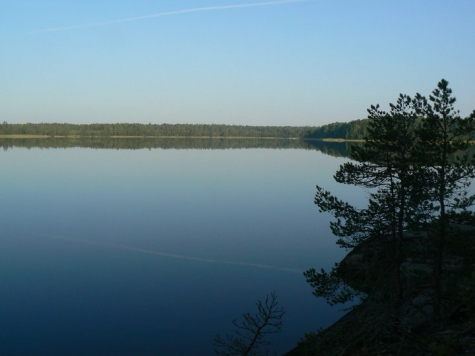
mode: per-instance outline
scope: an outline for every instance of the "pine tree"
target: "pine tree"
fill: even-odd
[[[475,174],[475,161],[467,153],[471,137],[475,134],[475,110],[469,117],[462,119],[454,108],[454,98],[446,80],[441,80],[428,100],[417,93],[413,100],[409,96],[401,94],[395,104],[390,104],[390,112],[384,112],[376,105],[368,109],[370,121],[364,146],[352,148],[352,161],[343,164],[333,177],[337,182],[361,187],[367,191],[368,201],[367,207],[358,209],[339,199],[318,185],[315,200],[321,212],[329,212],[337,219],[329,224],[333,233],[338,237],[337,244],[348,249],[355,249],[370,243],[372,256],[364,276],[349,275],[343,264],[338,264],[329,272],[310,269],[304,273],[316,296],[325,297],[330,304],[346,302],[358,294],[347,283],[353,278],[363,279],[364,284],[359,283],[359,289],[372,298],[384,299],[388,308],[396,312],[401,304],[414,290],[408,291],[407,274],[403,266],[408,257],[414,257],[415,251],[408,251],[406,237],[409,233],[423,245],[428,245],[422,258],[432,261],[433,290],[426,296],[434,307],[434,316],[441,317],[444,297],[443,281],[448,272],[444,267],[444,258],[457,240],[464,237],[459,224],[475,223],[474,214],[469,208],[474,205],[475,196],[468,194],[468,189]]]
[[[425,183],[426,196],[424,217],[426,229],[431,237],[431,250],[433,261],[434,301],[434,308],[436,316],[441,316],[442,298],[443,292],[442,287],[444,258],[449,240],[460,232],[457,226],[466,222],[474,215],[467,209],[474,204],[475,195],[468,195],[468,189],[472,180],[475,176],[475,161],[468,155],[467,150],[470,145],[470,139],[475,132],[475,110],[469,117],[462,119],[454,106],[456,98],[452,96],[452,91],[448,86],[448,81],[442,79],[428,100],[418,93],[413,100],[413,105],[421,120],[417,133],[420,138],[418,155],[417,159],[423,168],[420,172],[421,178]]]
[[[357,209],[333,196],[318,185],[315,201],[321,212],[328,211],[338,219],[331,223],[332,232],[339,237],[337,243],[344,248],[354,248],[368,239],[379,239],[386,246],[384,250],[391,249],[390,275],[379,281],[371,281],[373,288],[380,288],[379,283],[394,283],[396,293],[393,297],[395,304],[403,298],[403,287],[400,269],[403,232],[407,227],[407,213],[410,209],[408,202],[413,179],[411,161],[415,143],[415,129],[416,115],[411,105],[412,99],[406,95],[400,95],[395,105],[391,104],[390,113],[383,112],[377,105],[368,109],[370,123],[367,130],[368,134],[363,147],[353,147],[352,152],[353,161],[343,164],[334,176],[336,182],[358,186],[368,189],[368,207],[364,209]],[[341,302],[352,298],[352,293],[338,278],[339,264],[329,273],[322,271],[318,275],[313,269],[304,273],[308,281],[315,289],[314,294],[326,297],[330,303]],[[388,263],[382,257],[380,262]]]

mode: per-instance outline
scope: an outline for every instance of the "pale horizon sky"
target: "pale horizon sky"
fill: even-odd
[[[0,121],[12,123],[43,122],[95,123],[137,122],[142,123],[194,123],[211,124],[316,126],[365,118],[367,108],[378,103],[385,109],[402,93],[413,95],[418,92],[427,97],[442,78],[447,79],[457,99],[456,106],[465,117],[475,109],[475,4],[474,0],[352,1],[287,0],[281,1],[224,0],[197,0],[153,1],[149,0],[55,1],[0,0]]]

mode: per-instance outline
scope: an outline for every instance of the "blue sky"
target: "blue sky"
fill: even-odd
[[[11,123],[34,122],[108,123],[119,122],[162,123],[221,123],[225,124],[317,126],[333,122],[365,118],[368,106],[379,103],[385,109],[389,102],[395,102],[399,93],[429,95],[441,78],[448,79],[457,99],[456,106],[465,117],[475,108],[475,4],[474,0],[388,1],[328,0],[324,1],[182,0],[167,1],[149,0],[54,0],[0,0],[0,120]]]

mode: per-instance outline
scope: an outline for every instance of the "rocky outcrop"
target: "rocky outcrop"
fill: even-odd
[[[410,326],[417,326],[429,322],[433,316],[433,307],[434,263],[431,257],[433,243],[431,236],[406,232],[401,244],[402,250],[399,261],[394,260],[398,242],[390,239],[369,239],[363,242],[346,255],[339,265],[338,273],[344,282],[352,288],[365,294],[371,299],[375,299],[384,302],[384,297],[388,298],[398,293],[397,288],[402,290],[402,299],[398,304],[397,312]],[[443,293],[451,298],[457,297],[457,287],[463,285],[465,280],[475,268],[473,250],[475,243],[475,227],[467,225],[458,225],[452,227],[450,238],[447,242],[446,252],[443,257],[443,277],[442,281]],[[447,305],[444,313],[449,314],[454,305]],[[394,273],[399,265],[399,275]]]
[[[467,225],[451,226],[450,238],[446,242],[442,271],[442,296],[439,300],[442,314],[436,318],[434,311],[435,300],[434,291],[434,239],[427,235],[406,232],[400,246],[397,241],[389,239],[368,239],[349,252],[339,264],[337,274],[347,285],[363,294],[363,301],[330,327],[317,334],[308,334],[299,347],[285,355],[292,356],[317,355],[459,355],[475,355],[475,227]],[[398,247],[402,247],[398,260],[396,252]],[[394,266],[400,266],[396,271]]]

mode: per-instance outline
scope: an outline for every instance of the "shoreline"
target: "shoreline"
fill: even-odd
[[[120,135],[100,136],[90,136],[68,135],[69,136],[61,135],[38,135],[16,134],[12,134],[10,135],[0,135],[0,139],[3,138],[28,139],[33,138],[42,138],[46,139],[51,138],[59,138],[82,139],[100,139],[104,138],[127,139],[131,138],[136,139],[153,138],[151,139],[171,138],[184,139],[182,138],[205,139],[251,139],[288,140],[301,140],[297,137],[270,137],[248,136],[147,136]]]
[[[291,140],[314,141],[333,142],[337,143],[350,142],[365,142],[365,139],[354,139],[332,138],[322,138],[314,139],[294,137],[273,137],[265,136],[267,137],[251,136],[153,136],[147,135],[143,136],[137,135],[112,135],[104,136],[100,135],[94,136],[66,135],[40,135],[18,134],[9,134],[7,135],[0,135],[0,139],[31,139],[35,138],[50,139],[58,138],[79,139],[104,139],[102,138],[112,139],[166,139],[174,138],[179,139],[254,139],[277,140]]]

